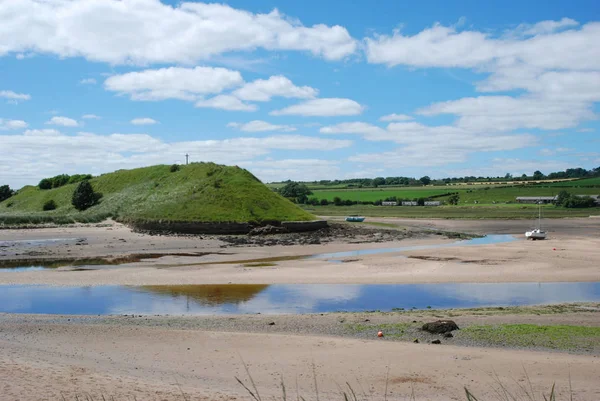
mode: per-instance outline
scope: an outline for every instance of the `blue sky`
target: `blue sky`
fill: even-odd
[[[600,166],[598,110],[600,84],[600,6],[595,1],[493,2],[465,1],[397,2],[305,1],[301,2],[233,1],[218,4],[140,0],[93,0],[87,1],[17,0],[0,4],[0,183],[19,187],[59,173],[101,173],[123,168],[184,162],[186,152],[192,161],[209,161],[246,167],[264,181],[387,176],[432,176],[530,174],[536,170],[549,172],[577,166],[591,168]]]

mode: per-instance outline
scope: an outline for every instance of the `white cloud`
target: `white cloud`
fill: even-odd
[[[102,118],[98,116],[93,114],[86,114],[82,116],[82,119],[95,119],[97,120]]]
[[[287,125],[278,125],[272,124],[268,122],[259,120],[254,120],[247,123],[240,123],[232,122],[227,124],[228,127],[238,129],[241,131],[250,132],[278,131],[289,132],[297,130],[295,127]]]
[[[17,129],[22,129],[27,127],[28,125],[25,121],[21,120],[4,120],[0,118],[0,130]]]
[[[186,63],[190,64],[223,53],[256,49],[304,51],[329,60],[339,60],[354,53],[358,45],[344,27],[319,24],[309,27],[274,10],[267,14],[256,14],[221,4],[186,2],[173,6],[157,1],[119,1],[115,0],[93,1],[61,1],[21,0],[0,2],[0,21],[4,34],[0,34],[0,54],[29,52],[54,54],[64,57],[83,57],[91,61],[100,61],[115,64]]]
[[[92,78],[87,78],[86,79],[82,79],[78,82],[81,84],[84,85],[95,85],[97,83],[96,79]]]
[[[158,123],[159,122],[151,118],[135,118],[130,121],[131,124],[136,125],[153,125]]]
[[[323,98],[319,99],[314,99],[290,106],[280,110],[273,111],[269,114],[276,116],[285,115],[318,116],[348,116],[361,114],[364,109],[365,108],[358,103],[350,99],[338,98]]]
[[[529,24],[522,24],[517,27],[516,32],[523,32],[523,35],[531,36],[554,33],[565,28],[570,28],[578,26],[580,24],[578,22],[572,19],[564,17],[559,21],[548,20],[539,22],[533,25]]]
[[[264,157],[274,150],[300,150],[320,151],[350,147],[351,141],[295,135],[276,135],[263,138],[245,137],[221,140],[208,140],[177,142],[165,142],[149,135],[141,134],[122,134],[100,135],[89,133],[79,133],[75,135],[66,135],[54,130],[30,130],[21,135],[0,135],[4,155],[0,160],[0,170],[8,173],[2,177],[11,186],[17,187],[27,184],[35,183],[45,176],[66,173],[72,174],[83,171],[98,174],[122,168],[131,168],[163,163],[181,162],[187,152],[196,161],[211,161],[227,164],[238,164],[251,161],[258,157]],[[287,179],[283,174],[278,179]]]
[[[413,119],[414,118],[410,116],[405,114],[398,114],[394,113],[392,114],[387,115],[380,117],[380,119],[379,120],[384,122],[397,121],[409,121]]]
[[[514,98],[509,96],[483,96],[472,98],[465,98],[454,101],[435,103],[425,108],[418,110],[417,113],[427,116],[432,116],[440,114],[453,114],[458,116],[457,126],[466,129],[484,131],[503,131],[521,128],[534,128],[552,130],[574,127],[582,120],[594,119],[595,117],[590,105],[585,103],[529,97]]]
[[[388,141],[398,144],[397,148],[378,153],[359,154],[349,157],[349,161],[370,164],[374,163],[387,168],[399,168],[419,166],[440,166],[451,163],[465,162],[470,154],[478,152],[507,151],[536,145],[537,139],[531,134],[492,134],[484,132],[468,130],[457,126],[428,126],[414,122],[392,123],[385,128],[362,122],[337,124],[320,128],[320,132],[326,134],[352,134],[359,135],[370,141]]]
[[[341,172],[338,161],[317,159],[284,159],[282,160],[265,160],[244,162],[240,163],[241,166],[248,169],[265,182],[270,182],[291,179],[289,180],[306,181],[328,179],[334,179],[340,176]]]
[[[55,116],[50,119],[50,120],[46,122],[46,124],[63,126],[66,127],[75,127],[79,126],[78,122],[75,120],[67,117],[59,116]]]
[[[600,66],[600,50],[595,44],[600,33],[600,23],[591,22],[578,29],[540,35],[524,39],[515,39],[493,38],[489,34],[477,31],[458,31],[453,27],[447,27],[437,24],[412,36],[402,35],[400,31],[394,31],[392,35],[380,35],[365,39],[367,58],[369,62],[385,64],[389,66],[403,65],[417,67],[442,67],[485,68],[514,66],[522,64],[536,68],[577,70],[596,69]]]
[[[283,76],[279,75],[277,76],[271,76],[268,80],[259,79],[246,84],[242,87],[233,92],[233,95],[245,101],[269,101],[272,97],[277,96],[288,98],[292,98],[309,99],[318,96],[318,90],[308,86],[299,87],[294,85],[291,80]]]
[[[9,100],[11,102],[15,103],[19,101],[23,101],[32,99],[30,98],[32,97],[28,94],[17,93],[13,91],[9,90],[0,90],[0,98],[4,98]]]
[[[132,100],[139,100],[152,101],[170,99],[177,99],[189,101],[197,100],[203,95],[220,93],[226,89],[241,85],[243,81],[241,74],[237,71],[233,71],[225,68],[205,67],[185,68],[179,67],[168,67],[170,68],[152,69],[111,76],[105,81],[104,86],[108,90],[130,95]]]
[[[259,108],[256,105],[243,103],[241,100],[236,97],[229,95],[219,95],[212,98],[205,100],[198,101],[195,105],[195,107],[202,108],[212,108],[231,111],[255,111]]]

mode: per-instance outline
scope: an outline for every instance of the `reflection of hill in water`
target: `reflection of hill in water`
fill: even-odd
[[[136,287],[141,290],[166,295],[173,297],[187,297],[203,305],[214,306],[226,304],[237,304],[248,301],[252,299],[261,292],[266,289],[270,285],[251,285],[229,284],[227,285],[155,285]]]

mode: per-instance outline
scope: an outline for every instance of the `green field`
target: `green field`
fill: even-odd
[[[344,200],[348,199],[354,201],[375,201],[394,196],[401,199],[425,198],[457,191],[460,197],[460,204],[487,204],[515,202],[517,197],[526,196],[554,196],[564,189],[576,194],[587,195],[600,195],[600,188],[588,187],[579,187],[561,188],[552,186],[546,187],[535,185],[526,186],[513,186],[479,187],[475,188],[467,186],[437,187],[411,187],[392,189],[371,188],[367,189],[325,190],[314,190],[312,197],[333,201],[334,197],[338,197]],[[442,201],[446,200],[447,196],[435,199]]]
[[[0,224],[33,224],[46,222],[67,223],[75,221],[96,222],[111,217],[124,221],[155,221],[160,220],[177,221],[222,222],[257,222],[299,220],[313,220],[313,216],[271,190],[244,169],[207,163],[195,163],[181,167],[179,171],[170,172],[170,166],[161,165],[129,170],[121,170],[90,179],[94,190],[103,194],[99,204],[80,213],[71,204],[71,198],[77,184],[70,184],[55,189],[41,190],[36,186],[25,186],[15,195],[0,203]],[[56,210],[42,211],[43,203],[53,199],[58,206]]]
[[[384,188],[353,189],[339,190],[313,190],[313,195],[309,196],[332,201],[336,197],[346,200],[359,201],[374,201],[383,199],[394,196],[398,198],[409,199],[434,196],[448,193],[449,192],[456,192],[461,191],[457,188],[441,187],[406,187],[392,189]]]

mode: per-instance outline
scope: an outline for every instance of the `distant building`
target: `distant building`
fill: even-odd
[[[424,204],[424,206],[440,206],[441,204],[441,202],[439,201],[425,201]]]
[[[415,201],[402,201],[402,206],[416,206],[419,204]]]
[[[398,204],[398,202],[394,201],[384,201],[380,204],[383,206],[397,206]]]
[[[557,196],[537,196],[533,197],[516,197],[517,204],[518,203],[538,204],[540,203],[544,204],[553,203],[557,198]]]

